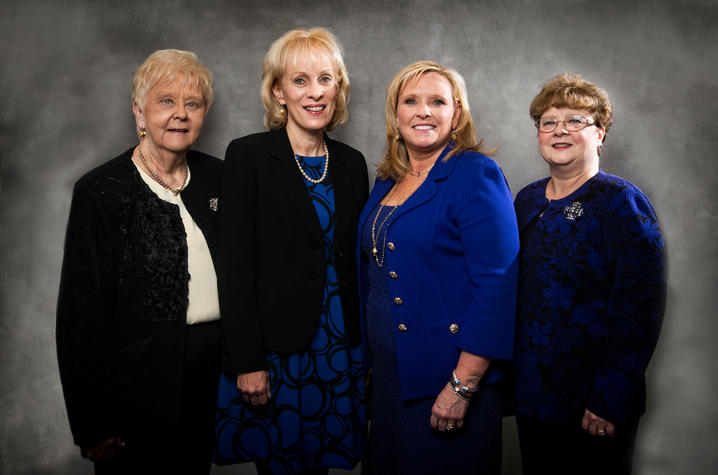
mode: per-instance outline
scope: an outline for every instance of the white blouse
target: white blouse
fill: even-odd
[[[178,206],[186,234],[188,254],[189,292],[189,301],[186,318],[186,323],[190,325],[197,323],[218,320],[220,316],[216,274],[210,252],[204,236],[200,228],[194,221],[184,205],[180,194],[176,195],[159,184],[141,167],[133,161],[143,180],[160,199]],[[191,177],[190,171],[188,170],[187,184],[189,184]]]

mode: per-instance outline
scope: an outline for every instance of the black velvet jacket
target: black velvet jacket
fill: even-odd
[[[153,425],[165,426],[178,416],[185,319],[188,302],[188,283],[186,234],[177,206],[159,199],[142,180],[132,161],[131,149],[86,174],[75,185],[67,231],[57,313],[56,335],[59,367],[69,419],[75,442],[82,446],[93,445],[114,436],[132,437],[131,431],[143,430]],[[184,204],[204,235],[213,258],[215,259],[217,207],[222,163],[219,159],[194,151],[188,151],[187,158],[192,177],[182,196]]]
[[[220,216],[218,275],[219,296],[226,347],[225,369],[232,373],[243,373],[266,369],[266,351],[285,354],[299,351],[310,342],[316,331],[320,313],[326,264],[322,247],[322,234],[317,215],[293,156],[292,147],[284,128],[246,136],[229,143],[225,159]],[[330,154],[329,171],[334,188],[335,206],[334,254],[346,331],[350,344],[357,345],[361,341],[355,249],[358,218],[368,195],[368,178],[365,160],[360,152],[342,143],[324,137]]]

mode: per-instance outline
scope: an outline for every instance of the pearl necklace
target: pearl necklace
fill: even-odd
[[[163,187],[171,192],[176,196],[185,188],[188,176],[188,165],[185,157],[184,162],[184,175],[182,185],[178,188],[174,189],[164,182],[154,170],[150,167],[145,158],[139,146],[136,149],[139,155],[140,159],[145,167],[149,172],[153,179]]]
[[[294,153],[294,159],[301,173],[305,179],[314,184],[318,184],[322,182],[326,177],[328,173],[329,155],[328,149],[326,145],[325,141],[323,141],[323,146],[325,154],[325,159],[324,170],[322,176],[318,179],[313,179],[309,177],[302,167],[297,155]]]
[[[381,248],[381,260],[379,259],[377,247],[377,239],[390,216],[395,212],[399,205],[395,205],[383,219],[377,230],[376,225],[378,218],[382,211],[385,205],[380,202],[379,207],[373,221],[371,230],[372,248],[372,253],[377,264],[381,269],[385,260],[386,240],[387,228],[384,229],[384,233],[383,242]],[[399,183],[396,183],[392,188],[386,200],[388,202],[390,201]]]

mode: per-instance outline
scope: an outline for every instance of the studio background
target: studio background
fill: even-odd
[[[215,74],[216,98],[196,149],[221,157],[230,139],[263,130],[259,88],[262,59],[274,38],[298,26],[328,26],[342,41],[352,85],[349,122],[330,134],[365,153],[372,180],[385,143],[384,96],[389,80],[403,65],[428,58],[456,68],[466,79],[472,113],[480,135],[499,150],[497,157],[514,194],[528,183],[548,174],[537,150],[536,134],[527,109],[540,84],[559,72],[579,72],[607,90],[615,106],[615,121],[605,145],[600,168],[634,182],[648,195],[657,210],[668,248],[668,305],[660,341],[648,371],[648,410],[640,426],[635,463],[635,474],[711,474],[718,462],[718,401],[716,293],[718,242],[718,129],[715,108],[718,103],[718,6],[716,1],[465,1],[293,1],[74,1],[4,0],[0,6],[0,86],[4,96],[0,110],[0,439],[0,474],[90,474],[91,466],[72,443],[57,370],[54,325],[62,251],[73,183],[85,172],[137,143],[130,101],[131,79],[137,67],[155,49],[176,48],[195,51]],[[513,419],[505,419],[504,474],[519,473],[518,448]],[[213,473],[255,473],[250,465],[213,469]]]

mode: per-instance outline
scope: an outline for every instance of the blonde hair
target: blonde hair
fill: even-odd
[[[201,62],[195,53],[176,49],[155,50],[137,70],[134,76],[132,86],[132,104],[136,103],[143,109],[146,94],[152,87],[161,81],[174,81],[179,78],[182,83],[196,87],[201,91],[205,105],[205,111],[209,110],[213,102],[214,97],[213,84],[213,76],[209,69]]]
[[[563,73],[555,76],[542,85],[541,91],[535,96],[530,105],[529,112],[537,128],[541,116],[551,107],[560,108],[583,109],[588,110],[594,118],[596,127],[605,129],[604,140],[613,122],[613,108],[609,97],[606,91],[592,83],[579,74]],[[598,154],[601,155],[601,147],[598,147]]]
[[[396,74],[388,86],[386,101],[386,123],[387,145],[385,153],[379,165],[377,174],[381,178],[391,178],[399,181],[410,169],[407,150],[402,138],[400,137],[397,116],[398,97],[405,85],[409,82],[417,80],[426,73],[437,73],[447,79],[451,86],[455,104],[462,106],[456,127],[452,133],[453,147],[443,160],[447,160],[453,156],[467,150],[493,155],[497,150],[484,150],[484,140],[477,141],[477,135],[475,126],[471,116],[466,87],[463,77],[454,69],[444,67],[435,62],[427,61],[418,61],[405,67]]]
[[[314,61],[327,60],[331,63],[336,76],[337,92],[336,104],[334,114],[326,129],[331,130],[348,120],[347,104],[349,99],[350,83],[347,71],[342,58],[342,48],[336,37],[328,29],[317,27],[311,29],[301,28],[292,30],[284,34],[272,44],[264,59],[263,65],[261,89],[261,97],[265,110],[264,123],[268,128],[275,129],[285,126],[287,120],[285,108],[278,103],[273,93],[273,88],[276,84],[285,75],[290,64],[296,63],[298,57],[305,55]]]

